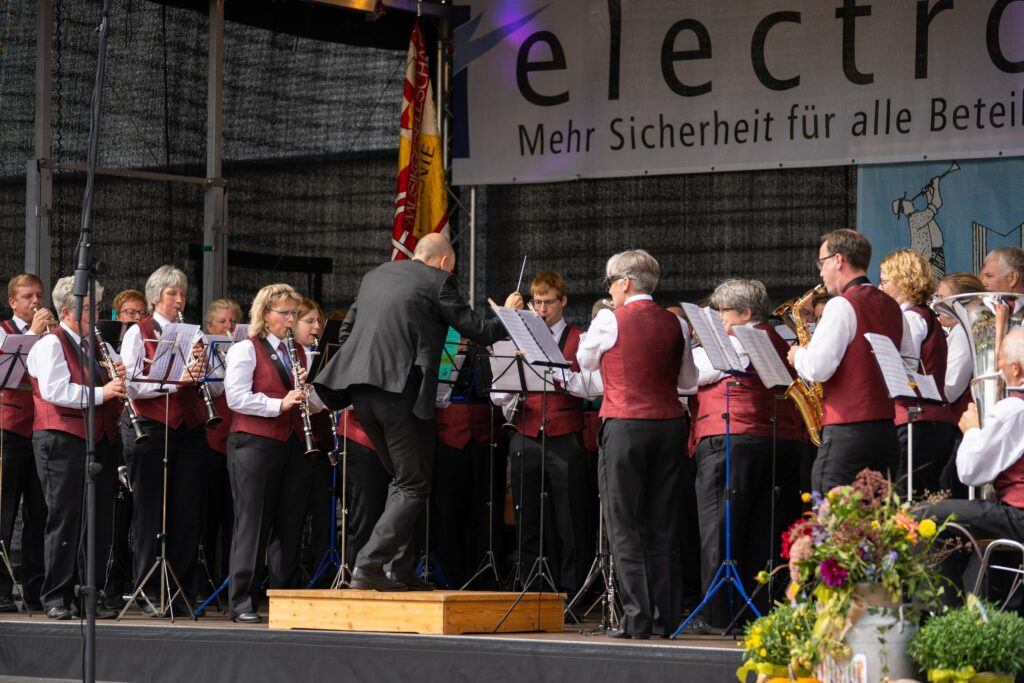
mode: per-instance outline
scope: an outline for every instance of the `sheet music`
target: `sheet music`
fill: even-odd
[[[524,363],[523,372],[526,382],[526,387],[522,383],[516,361],[517,349],[513,341],[503,340],[494,343],[491,348],[491,353],[489,360],[493,380],[491,388],[491,392],[511,392],[534,391],[538,392],[555,390],[552,384],[548,383],[545,389],[544,370]],[[552,378],[557,376],[553,373]]]
[[[136,375],[132,380],[161,380],[171,383],[179,381],[183,374],[188,360],[191,356],[194,341],[199,333],[199,325],[181,323],[171,323],[164,328],[159,341],[147,376],[143,376],[140,368],[133,369]],[[145,363],[144,356],[140,355],[139,364]]]
[[[904,398],[917,399],[918,397],[911,385],[911,377],[906,368],[900,355],[891,338],[884,335],[869,332],[864,334],[872,348],[877,363],[882,373],[890,398]]]
[[[223,380],[225,373],[226,356],[233,343],[232,339],[225,335],[206,335],[207,346],[209,358],[209,369],[206,380]]]
[[[528,363],[532,365],[550,365],[566,367],[569,365],[543,319],[534,311],[509,308],[491,305]]]
[[[25,362],[30,349],[41,337],[37,335],[15,335],[4,333],[0,340],[0,380],[2,389],[16,389],[25,380],[26,367]]]
[[[248,338],[249,324],[243,323],[236,324],[236,326],[231,336],[231,342],[237,342],[243,341]]]
[[[692,326],[700,339],[709,361],[715,369],[724,372],[736,371],[740,372],[744,370],[743,366],[729,339],[719,315],[709,308],[702,308],[690,303],[680,302]]]
[[[939,391],[936,381],[933,376],[917,373],[911,373],[917,385],[921,398],[942,403],[946,401]]]
[[[742,345],[763,384],[769,389],[777,387],[788,387],[793,379],[787,367],[777,352],[767,331],[755,328],[751,325],[733,325],[733,332]]]

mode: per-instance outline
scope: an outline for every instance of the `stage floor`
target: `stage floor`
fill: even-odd
[[[266,624],[242,625],[214,612],[194,622],[187,619],[150,619],[134,611],[120,621],[97,621],[97,679],[103,681],[312,681],[319,680],[364,681],[559,681],[675,680],[731,683],[741,660],[740,649],[733,638],[706,636],[641,641],[617,640],[586,632],[598,624],[567,625],[563,633],[529,633],[446,636],[269,629]],[[40,614],[34,615],[0,615],[0,681],[30,679],[81,680],[84,621],[55,622]]]

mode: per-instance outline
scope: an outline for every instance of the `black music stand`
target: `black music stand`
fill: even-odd
[[[0,351],[0,403],[4,402],[6,391],[18,391],[27,370],[24,359],[30,349],[40,337],[33,335],[9,335],[4,338]],[[4,542],[0,538],[0,560],[12,583],[12,594],[18,593],[28,615],[33,616],[25,597],[23,589],[19,587]],[[0,409],[0,501],[2,501],[3,491],[2,481],[5,457],[3,411]],[[17,514],[16,509],[12,513],[16,518]]]
[[[196,612],[192,610],[190,597],[178,578],[167,557],[167,512],[169,465],[169,429],[165,428],[164,443],[161,530],[158,535],[159,545],[159,554],[151,567],[140,581],[117,617],[119,621],[140,597],[156,615],[162,616],[168,613],[174,623],[174,599],[181,597],[191,618],[196,621]],[[193,346],[193,339],[172,338],[174,322],[164,332],[160,340],[142,340],[143,345],[154,342],[157,347],[146,374],[142,373],[142,367],[135,368],[134,374],[129,381],[156,384],[163,386],[189,384],[170,377],[178,378],[182,376]],[[145,592],[146,584],[155,573],[159,573],[160,583],[159,610]],[[165,389],[165,425],[169,418],[169,408],[170,392]],[[139,366],[147,365],[144,355],[139,358]],[[215,591],[212,600],[219,591]]]

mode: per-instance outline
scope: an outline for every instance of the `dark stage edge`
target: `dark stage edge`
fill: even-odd
[[[97,681],[193,682],[263,681],[486,681],[556,681],[560,683],[633,680],[648,681],[668,680],[733,683],[741,652],[730,640],[704,647],[689,647],[676,643],[613,641],[597,635],[581,641],[521,636],[435,636],[313,631],[286,631],[252,628],[103,624],[97,627]],[[82,632],[78,622],[57,623],[22,620],[0,622],[0,680],[19,679],[81,680]]]

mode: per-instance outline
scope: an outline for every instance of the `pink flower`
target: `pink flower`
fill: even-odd
[[[819,565],[819,572],[825,585],[833,588],[841,586],[845,583],[848,577],[848,571],[839,565],[839,564],[834,558],[829,558],[822,561]]]

